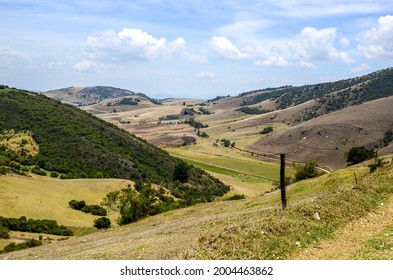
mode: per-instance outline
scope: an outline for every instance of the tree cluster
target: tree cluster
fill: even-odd
[[[73,234],[72,230],[69,229],[62,225],[59,226],[55,220],[48,220],[46,219],[42,220],[28,219],[24,216],[20,217],[19,219],[15,218],[5,218],[0,216],[0,227],[5,228],[9,230],[25,232],[41,233],[45,233],[49,234],[67,236],[72,236]]]
[[[107,214],[107,210],[104,208],[98,205],[87,205],[84,200],[80,201],[75,200],[71,200],[69,203],[69,205],[72,209],[79,210],[85,213],[90,213],[93,215],[102,216],[106,216]]]

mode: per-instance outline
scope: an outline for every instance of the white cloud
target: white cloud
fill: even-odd
[[[274,56],[264,60],[259,60],[253,63],[257,66],[270,67],[286,67],[290,66],[290,63],[280,56]]]
[[[347,53],[337,50],[333,45],[334,41],[336,38],[336,28],[327,28],[319,30],[313,27],[305,27],[297,37],[292,43],[294,51],[302,60],[307,61],[339,61],[345,63],[351,63],[353,62]]]
[[[214,72],[199,72],[201,73],[197,73],[194,77],[196,78],[207,79],[211,79],[215,77],[216,75],[216,73]]]
[[[365,63],[364,63],[360,65],[351,69],[352,72],[363,72],[371,69],[373,68],[369,65]]]
[[[213,36],[210,42],[213,51],[223,58],[232,60],[236,60],[248,58],[251,58],[252,56],[250,53],[241,51],[238,47],[233,44],[227,37],[223,36]]]
[[[306,62],[302,60],[299,62],[299,66],[302,67],[310,69],[316,69],[316,66],[312,63]]]
[[[344,37],[343,36],[340,40],[340,44],[344,47],[346,47],[346,48],[350,46],[350,42],[348,38]]]
[[[362,43],[358,45],[357,49],[363,54],[363,56],[369,59],[374,58],[393,58],[393,16],[388,15],[379,18],[378,23],[378,27],[368,30],[361,35]]]
[[[81,72],[89,72],[95,70],[98,66],[95,62],[91,61],[89,61],[85,60],[85,61],[80,62],[74,65],[73,68],[75,70]]]
[[[96,36],[89,36],[87,40],[87,44],[93,55],[109,57],[113,60],[133,59],[150,60],[171,60],[175,57],[182,57],[194,61],[200,61],[204,59],[200,57],[187,52],[185,40],[181,37],[169,42],[164,37],[156,38],[146,32],[139,29],[129,28],[124,28],[122,31],[118,32],[111,30],[107,30]]]

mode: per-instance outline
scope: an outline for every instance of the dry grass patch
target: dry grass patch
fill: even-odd
[[[0,212],[3,217],[13,218],[18,218],[22,216],[35,219],[52,219],[63,225],[74,228],[85,227],[93,227],[93,220],[98,217],[73,210],[68,206],[68,202],[73,199],[81,200],[85,200],[87,204],[100,204],[103,198],[107,193],[125,188],[129,184],[133,184],[133,182],[119,179],[83,179],[63,180],[46,177],[36,176],[29,177],[14,175],[8,175],[4,176],[0,176]],[[110,213],[109,217],[115,226],[116,214]]]

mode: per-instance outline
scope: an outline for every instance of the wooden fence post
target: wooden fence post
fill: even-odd
[[[286,193],[285,182],[285,154],[280,154],[280,186],[281,192],[282,208],[284,211],[287,207]]]

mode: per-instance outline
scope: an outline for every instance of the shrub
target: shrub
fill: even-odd
[[[299,181],[302,180],[319,176],[321,174],[317,171],[316,166],[317,168],[317,163],[314,161],[309,161],[305,163],[307,164],[301,165],[296,165],[295,163],[294,167],[296,171],[295,174],[295,181]]]
[[[8,168],[4,166],[0,166],[0,175],[4,175],[8,173]]]
[[[0,238],[7,239],[11,238],[10,237],[9,230],[7,228],[0,226]]]
[[[31,239],[27,241],[22,243],[11,243],[6,246],[2,251],[2,253],[5,253],[13,251],[25,249],[34,247],[42,245],[42,241],[33,239]]]
[[[41,176],[46,176],[47,174],[45,171],[36,166],[36,168],[35,166],[32,170],[33,173]]]
[[[85,201],[84,200],[80,201],[72,200],[69,202],[69,206],[73,209],[78,210],[82,210],[86,205]]]
[[[373,150],[369,150],[362,146],[358,147],[353,147],[347,152],[345,154],[346,160],[347,158],[348,165],[353,165],[364,161],[369,159],[373,158],[375,154]]]
[[[94,227],[96,227],[98,229],[105,229],[110,227],[111,226],[111,222],[110,219],[109,219],[105,217],[100,217],[102,218],[95,219],[94,222]]]
[[[50,175],[52,178],[57,178],[59,175],[59,173],[57,172],[51,172]]]
[[[273,131],[273,127],[269,126],[267,127],[266,127],[259,133],[262,134],[268,134]]]
[[[80,209],[80,210],[85,213],[91,213],[93,215],[102,216],[106,216],[107,214],[107,210],[104,208],[98,205],[87,205]]]
[[[236,194],[232,196],[227,198],[227,200],[239,200],[244,199],[247,197],[243,194]]]
[[[382,167],[385,163],[382,159],[378,159],[376,158],[374,163],[373,163],[368,166],[370,170],[371,173],[375,171],[377,168]]]
[[[200,137],[204,138],[208,138],[209,136],[206,132],[202,132],[200,135]]]

